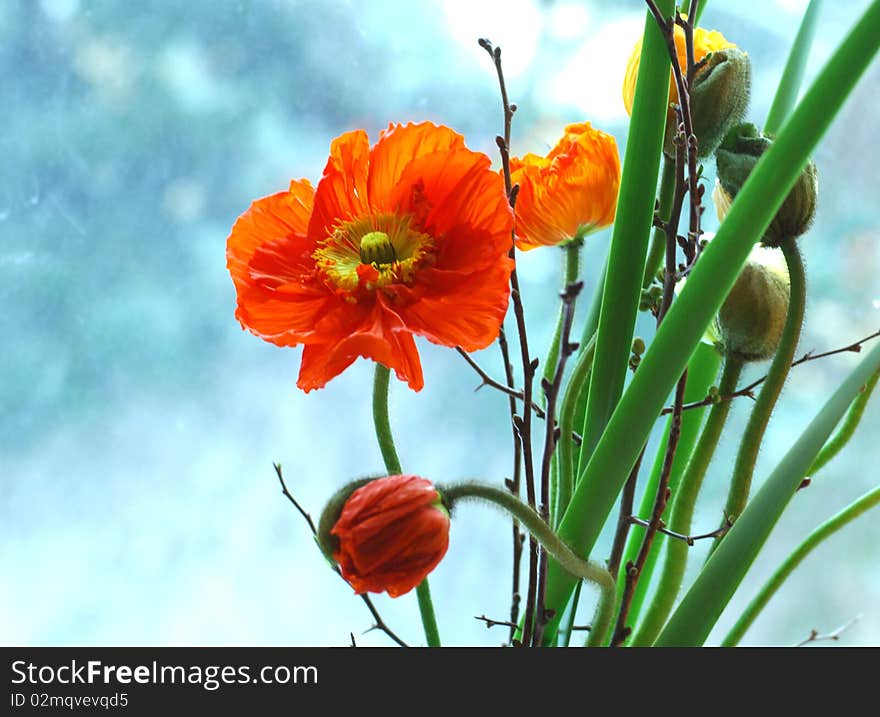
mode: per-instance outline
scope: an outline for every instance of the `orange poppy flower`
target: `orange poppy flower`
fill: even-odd
[[[704,59],[708,54],[728,48],[736,48],[735,44],[731,43],[718,31],[709,31],[702,28],[694,28],[694,60],[698,63]],[[638,40],[634,48],[627,65],[623,86],[623,98],[627,113],[631,115],[641,54],[642,40]],[[683,73],[686,71],[687,64],[686,43],[683,29],[676,24],[674,31],[674,37],[679,65]],[[677,87],[670,71],[670,92],[669,103],[676,103],[678,99]]]
[[[413,335],[420,335],[437,344],[473,351],[487,347],[497,336],[507,309],[512,261],[509,257],[513,220],[501,180],[486,155],[466,149],[462,136],[445,127],[424,123],[389,126],[372,148],[363,130],[346,133],[332,141],[328,163],[315,190],[307,180],[292,180],[289,190],[259,199],[236,221],[227,242],[227,264],[237,291],[237,317],[244,328],[279,346],[304,345],[297,385],[305,391],[321,388],[361,356],[389,366],[416,391],[425,383]]]
[[[510,160],[512,183],[520,185],[516,203],[516,242],[518,249],[529,250],[540,246],[555,245],[575,237],[583,237],[614,222],[621,169],[615,138],[584,123],[567,126],[563,137],[545,157],[530,154]]]
[[[429,480],[410,475],[395,475],[372,480],[354,491],[347,499],[330,533],[337,540],[333,555],[343,576],[358,593],[387,591],[392,598],[403,595],[419,584],[436,566],[448,550],[450,517],[437,490]]]

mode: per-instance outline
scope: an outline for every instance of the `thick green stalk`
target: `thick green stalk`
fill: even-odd
[[[717,349],[701,341],[688,364],[688,378],[685,395],[685,404],[704,399],[718,375],[721,359]],[[698,437],[706,409],[700,408],[687,410],[682,413],[679,441],[671,470],[669,486],[674,500],[680,491],[680,482],[684,474]],[[647,520],[651,515],[664,462],[672,419],[670,416],[658,447],[653,466],[636,515]],[[649,588],[662,543],[668,539],[659,533],[656,546],[651,552],[642,570],[629,610],[629,624],[636,623]],[[631,529],[621,563],[624,567],[629,561],[635,561],[644,535],[644,528],[636,527]],[[618,590],[622,593],[625,577],[622,572],[618,579]]]
[[[643,46],[618,198],[618,211],[613,229],[597,335],[597,351],[590,383],[579,463],[583,465],[596,446],[621,395],[625,381],[634,327],[638,310],[648,242],[652,223],[668,99],[670,65],[664,40],[653,16],[647,13]],[[675,0],[660,0],[657,4],[664,16],[672,16]]]
[[[674,532],[690,536],[695,505],[705,476],[724,427],[732,401],[727,400],[713,405],[696,447],[685,472],[673,496],[668,527]],[[647,612],[632,639],[632,646],[647,646],[653,642],[671,611],[683,582],[690,546],[682,540],[670,539],[666,541],[665,559],[656,592]],[[725,362],[718,394],[725,396],[735,391],[743,366],[742,361],[728,356]]]
[[[557,522],[567,507],[574,488],[575,462],[572,435],[577,407],[587,384],[591,370],[595,351],[595,333],[577,357],[560,409],[559,416],[560,437],[556,456],[559,479],[556,507],[554,513]]]
[[[811,477],[822,468],[843,449],[854,433],[860,422],[870,398],[880,379],[880,371],[867,382],[863,390],[855,399],[838,431],[825,445],[808,471],[807,476]]]
[[[775,135],[779,130],[790,113],[796,102],[798,92],[802,82],[812,42],[818,23],[818,17],[821,6],[821,0],[811,0],[806,10],[788,58],[765,124],[765,133]]]
[[[880,504],[880,486],[865,494],[817,528],[789,555],[749,604],[734,626],[721,643],[725,647],[735,647],[757,617],[782,584],[807,556],[826,539],[872,508]]]
[[[395,446],[390,424],[388,408],[388,397],[390,373],[389,368],[376,362],[373,393],[373,415],[376,436],[388,475],[396,475],[402,472],[401,464]],[[427,577],[416,588],[419,608],[428,647],[439,647],[441,643]]]
[[[735,199],[715,238],[709,243],[659,329],[630,386],[622,398],[587,464],[582,466],[570,504],[558,527],[561,537],[581,555],[590,554],[618,494],[634,464],[665,401],[704,332],[731,289],[755,242],[761,237],[843,103],[876,54],[880,40],[880,0],[875,0],[827,63],[769,149],[763,155]],[[560,613],[570,597],[574,582],[551,562],[547,585],[547,607]],[[553,618],[544,635],[552,639],[559,618]]]
[[[725,521],[735,521],[747,504],[758,454],[772,413],[790,370],[800,336],[806,304],[806,276],[800,252],[795,239],[787,239],[780,245],[787,264],[790,281],[790,297],[787,315],[777,350],[752,410],[739,447],[725,509]],[[722,532],[713,542],[711,550],[715,550],[724,536]]]
[[[481,483],[462,483],[437,487],[451,513],[459,501],[487,501],[505,510],[522,524],[563,569],[573,576],[594,583],[602,592],[591,628],[591,638],[596,637],[600,645],[609,628],[612,614],[609,605],[613,607],[615,582],[606,568],[579,557],[556,534],[537,512],[508,491]]]
[[[880,346],[878,344],[848,376],[801,435],[757,493],[716,551],[712,555],[656,640],[655,646],[701,646],[766,541],[785,508],[798,489],[810,465],[855,397],[867,381],[880,367]]]

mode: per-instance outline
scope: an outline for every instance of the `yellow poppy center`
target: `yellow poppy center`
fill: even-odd
[[[418,268],[430,262],[433,254],[434,244],[430,236],[414,229],[411,217],[383,214],[339,223],[328,237],[319,243],[312,257],[330,284],[346,291],[353,291],[359,287],[372,290],[394,283],[411,284]],[[373,271],[362,269],[369,266]]]

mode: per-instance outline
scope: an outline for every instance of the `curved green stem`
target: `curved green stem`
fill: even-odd
[[[470,500],[490,502],[506,511],[528,529],[531,534],[564,570],[573,576],[595,583],[602,592],[590,633],[590,643],[601,644],[610,626],[614,602],[615,584],[608,570],[597,564],[579,557],[556,534],[537,512],[508,491],[485,484],[469,482],[437,487],[451,513],[458,502]]]
[[[373,415],[376,436],[388,475],[396,475],[402,472],[401,464],[395,446],[390,424],[388,408],[388,396],[390,373],[389,368],[376,362],[373,393]],[[416,589],[419,608],[428,647],[439,647],[441,643],[427,578],[425,578]]]
[[[732,401],[722,401],[713,405],[693,454],[673,496],[669,525],[670,530],[683,535],[691,534],[692,519],[697,498],[723,429],[731,406]],[[654,598],[632,640],[632,646],[649,646],[659,633],[671,611],[682,584],[690,547],[682,540],[668,539],[666,543],[665,559]],[[735,391],[743,366],[742,360],[728,357],[725,361],[719,388],[720,395],[725,396]]]
[[[377,362],[375,368],[373,394],[373,417],[376,436],[386,469],[389,475],[396,475],[402,472],[401,464],[396,449],[390,424],[388,408],[388,399],[390,372],[389,368]]]
[[[806,298],[806,279],[802,257],[794,239],[782,241],[781,247],[788,269],[790,281],[790,299],[786,320],[777,350],[767,374],[766,379],[756,400],[741,441],[725,508],[725,521],[735,521],[742,512],[748,500],[757,458],[771,415],[789,372],[796,350],[804,317]],[[714,540],[710,555],[723,538],[723,533]]]
[[[575,464],[574,443],[571,437],[574,428],[577,409],[591,372],[595,350],[595,333],[579,354],[575,363],[559,412],[560,439],[558,444],[557,463],[559,478],[556,506],[554,513],[557,521],[567,507],[574,488]]]
[[[811,477],[822,468],[843,449],[854,433],[861,420],[868,402],[880,379],[880,371],[868,381],[863,390],[854,401],[838,431],[824,446],[807,473],[807,477]]]
[[[877,487],[861,497],[814,530],[789,556],[775,572],[751,602],[721,644],[727,647],[736,646],[755,619],[785,580],[812,551],[826,539],[867,511],[880,503],[880,487]]]

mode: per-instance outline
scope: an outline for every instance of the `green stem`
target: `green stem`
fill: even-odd
[[[868,381],[863,390],[854,401],[838,431],[824,446],[807,473],[807,477],[811,477],[822,468],[843,449],[854,433],[861,420],[868,402],[880,379],[880,371]]]
[[[713,383],[717,380],[721,359],[716,347],[701,341],[688,364],[688,378],[685,397],[687,403],[704,399]],[[684,411],[681,420],[680,436],[670,476],[669,487],[673,498],[677,495],[680,483],[698,438],[706,409],[702,408]],[[663,468],[672,420],[670,415],[657,449],[655,460],[644,491],[637,515],[647,520],[651,514]],[[660,552],[660,546],[669,539],[661,533],[656,536],[657,545],[649,554],[640,574],[638,584],[629,609],[629,624],[636,624],[649,589]],[[634,528],[630,532],[620,564],[625,566],[629,561],[635,562],[642,543],[643,528]],[[618,592],[622,595],[625,584],[625,577],[622,572],[618,578]],[[671,510],[670,505],[664,514],[664,521]]]
[[[554,514],[556,522],[566,509],[573,491],[575,471],[574,442],[571,437],[574,429],[576,412],[590,375],[595,351],[595,333],[579,354],[575,363],[559,412],[560,439],[558,444],[557,463],[559,478],[556,507]]]
[[[377,439],[386,469],[389,475],[399,475],[402,471],[401,464],[396,449],[390,424],[388,406],[388,399],[390,372],[389,368],[377,362],[375,368],[373,395],[373,415],[375,431]]]
[[[399,475],[402,471],[401,465],[395,446],[389,418],[388,399],[390,372],[389,368],[376,362],[373,393],[373,415],[376,436],[388,475]],[[427,577],[416,588],[419,609],[428,647],[439,647],[441,643]]]
[[[656,334],[633,379],[614,412],[587,463],[581,463],[574,494],[559,524],[559,534],[579,555],[589,556],[663,405],[707,327],[732,288],[754,244],[762,236],[814,150],[880,48],[880,0],[874,0],[835,51],[780,132],[776,140],[758,162],[733,203],[715,238],[709,243]],[[560,616],[577,582],[550,563],[547,582],[547,607]],[[554,617],[544,634],[551,640],[559,619]],[[657,80],[669,84],[666,65]],[[643,85],[640,80],[636,93],[636,110]],[[652,55],[655,67],[664,61]],[[658,32],[660,56],[664,49]],[[609,278],[617,268],[612,266],[608,272]],[[665,117],[665,105],[658,110]],[[590,384],[596,385],[595,372]],[[646,28],[649,37],[653,28]]]
[[[717,446],[731,406],[732,401],[722,401],[713,405],[690,461],[673,497],[669,525],[671,531],[685,535],[690,535],[694,509],[704,478]],[[667,539],[663,566],[655,596],[638,629],[632,639],[632,646],[649,646],[659,633],[671,611],[682,584],[690,547],[683,540]],[[743,361],[729,356],[725,362],[719,388],[720,395],[727,395],[735,391],[743,366]]]
[[[814,530],[789,556],[774,573],[751,602],[720,645],[727,647],[732,647],[737,645],[745,633],[778,589],[788,577],[808,555],[826,539],[867,511],[880,503],[880,487],[876,487],[861,497]]]
[[[608,257],[606,256],[601,272],[598,277],[593,293],[588,313],[586,317],[580,344],[582,353],[596,334],[601,308],[605,282],[608,268]],[[581,431],[584,424],[589,392],[589,383],[588,381],[578,400],[573,425]],[[580,461],[580,452],[576,458],[576,472]]]
[[[784,70],[765,123],[765,133],[773,135],[777,133],[794,106],[796,102],[798,92],[802,82],[812,41],[818,24],[817,20],[821,4],[821,0],[811,0],[803,18],[785,66]]]
[[[579,463],[582,467],[597,445],[622,393],[627,373],[634,328],[638,312],[648,244],[652,224],[668,102],[670,62],[663,37],[653,16],[649,11],[646,21],[632,114],[624,158],[618,201],[621,210],[615,217],[597,335],[597,349],[588,395]],[[672,16],[675,4],[673,0],[658,0],[657,5],[665,17]]]
[[[735,521],[742,512],[748,500],[757,457],[774,408],[790,370],[800,336],[806,304],[806,277],[802,258],[795,239],[787,239],[780,244],[788,269],[790,281],[790,297],[787,315],[777,350],[755,403],[742,437],[725,508],[725,521]],[[714,541],[710,553],[714,551],[724,536],[720,534]]]
[[[458,501],[487,501],[505,510],[527,528],[532,535],[563,569],[571,575],[596,584],[602,592],[590,633],[590,643],[602,644],[609,627],[614,603],[615,583],[608,570],[597,564],[579,557],[563,542],[537,512],[508,491],[486,484],[469,482],[437,487],[451,513]]]
[[[563,257],[563,291],[571,284],[577,281],[580,268],[580,256],[583,239],[580,235],[561,246]],[[557,368],[562,330],[566,309],[564,302],[560,307],[557,323],[552,341],[545,360],[543,376],[544,380],[547,384],[552,382]],[[549,504],[551,508],[551,523],[555,524],[561,514],[555,506],[559,505],[560,483],[560,475],[558,454],[554,453],[551,459],[550,488]],[[569,489],[565,499],[567,505],[567,496],[571,494]]]
[[[663,262],[666,250],[666,233],[659,226],[654,230],[646,263],[641,287],[645,289],[650,286]],[[675,183],[675,163],[664,155],[661,181],[658,195],[660,218],[664,221],[669,221],[674,197]]]
[[[563,290],[578,279],[580,264],[580,251],[584,241],[581,237],[575,237],[561,247],[563,254]],[[563,321],[566,312],[564,303],[560,308],[559,314],[554,334],[544,364],[543,378],[548,382],[552,382],[557,366]]]

